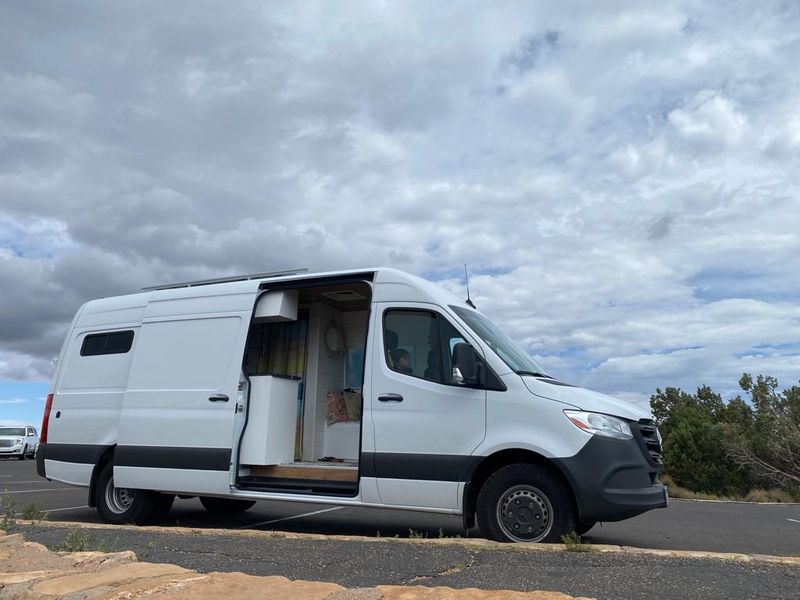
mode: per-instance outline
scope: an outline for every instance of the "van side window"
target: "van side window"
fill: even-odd
[[[452,350],[455,344],[465,341],[455,327],[439,314],[430,311],[409,309],[386,310],[384,317],[384,349],[387,365],[394,371],[438,383],[452,384]]]
[[[83,341],[80,352],[81,356],[93,356],[111,354],[124,354],[131,350],[134,334],[133,330],[87,335]]]

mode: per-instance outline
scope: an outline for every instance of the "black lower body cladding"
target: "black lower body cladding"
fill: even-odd
[[[594,436],[575,456],[554,460],[568,479],[575,493],[580,522],[617,521],[632,517],[652,509],[667,507],[666,489],[657,479],[658,470],[648,463],[635,439],[623,440]]]
[[[36,457],[36,464],[37,474],[41,477],[46,477],[45,468],[45,463],[46,443],[40,443],[37,450]]]
[[[118,466],[185,469],[194,469],[226,471],[230,468],[231,448],[194,448],[155,446],[123,446],[116,447],[114,464]],[[107,445],[48,443],[40,444],[37,454],[37,473],[44,477],[44,459],[73,463],[96,465],[104,453],[113,446]]]
[[[46,478],[45,469],[45,459],[63,462],[95,465],[106,450],[111,447],[106,445],[80,444],[47,443],[40,443],[36,454],[37,470],[37,474]]]

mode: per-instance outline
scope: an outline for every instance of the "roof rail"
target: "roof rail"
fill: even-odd
[[[308,268],[298,268],[285,270],[225,277],[177,283],[163,285],[151,286],[142,288],[142,291],[150,291],[172,289],[182,288],[233,282],[279,277],[299,274],[308,272]]]

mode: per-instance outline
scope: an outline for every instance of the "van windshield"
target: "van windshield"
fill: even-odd
[[[459,317],[464,320],[469,327],[517,374],[546,376],[542,368],[515,342],[498,327],[478,312],[460,307],[451,305],[450,308],[454,310]]]
[[[25,432],[24,428],[15,428],[5,427],[0,429],[0,436],[24,436]]]

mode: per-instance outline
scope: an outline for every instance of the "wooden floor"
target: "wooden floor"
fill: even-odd
[[[252,476],[261,477],[323,481],[335,481],[354,482],[358,480],[358,467],[356,462],[330,463],[305,463],[300,462],[285,465],[263,466],[250,466]]]

